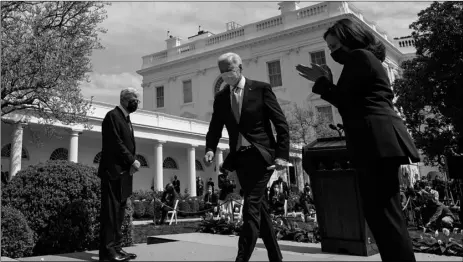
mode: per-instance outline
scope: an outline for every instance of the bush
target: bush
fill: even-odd
[[[18,210],[12,207],[8,206],[3,206],[1,212],[1,248],[2,256],[6,256],[12,258],[18,258],[32,255],[33,248],[35,244],[34,233],[28,225],[26,219],[22,213]]]
[[[137,218],[141,218],[145,215],[145,211],[146,207],[144,201],[139,200],[135,200],[133,201],[134,211],[134,217]]]
[[[189,203],[188,202],[184,200],[180,200],[178,204],[178,211],[179,209],[178,215],[179,215],[183,217],[187,216],[189,212],[191,212]]]
[[[101,201],[101,195],[100,180],[97,176],[96,168],[66,161],[50,161],[37,164],[19,172],[4,189],[2,196],[2,204],[8,204],[22,212],[31,228],[37,235],[37,241],[32,255],[42,255],[73,252],[98,249],[99,243],[99,217]],[[131,231],[132,225],[130,221],[124,221],[127,230]],[[131,203],[126,209],[132,209]]]
[[[153,200],[149,201],[144,201],[145,207],[145,217],[148,218],[154,218],[155,210],[155,205],[154,201],[156,200]]]

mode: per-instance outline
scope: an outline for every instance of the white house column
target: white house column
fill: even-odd
[[[216,174],[219,175],[220,173],[219,168],[222,163],[223,163],[223,149],[219,148],[217,148],[216,153],[216,158],[215,156],[216,164],[215,162],[216,166]]]
[[[163,186],[163,144],[167,142],[163,141],[157,141],[157,142],[154,147],[155,153],[154,155],[155,159],[155,171],[154,175],[155,189],[158,191],[162,191],[164,187]]]
[[[17,172],[21,170],[22,152],[22,147],[23,133],[24,123],[17,123],[13,125],[13,129],[11,142],[10,161],[10,172],[9,176],[10,180],[13,176],[15,176]]]
[[[189,182],[190,194],[191,196],[195,196],[197,195],[196,188],[196,170],[195,159],[196,161],[195,150],[197,146],[198,145],[189,145],[191,146],[187,149],[188,151],[188,168]]]
[[[78,146],[79,144],[78,139],[83,130],[81,129],[71,129],[70,136],[70,142],[68,159],[69,161],[77,163],[78,161]]]

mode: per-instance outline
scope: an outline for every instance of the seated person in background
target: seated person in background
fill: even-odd
[[[438,191],[434,190],[430,185],[429,183],[428,185],[426,185],[424,190],[429,193],[433,195],[435,200],[438,201],[439,201],[439,195]]]
[[[221,174],[219,174],[218,179],[218,185],[220,189],[219,199],[219,203],[221,206],[221,210],[226,210],[225,214],[226,213],[232,212],[232,203],[231,201],[226,204],[223,204],[226,202],[228,195],[229,195],[233,192],[236,187],[236,185],[233,180],[230,180],[228,175],[228,171],[220,167],[219,171],[220,171]]]
[[[160,224],[163,224],[167,216],[168,211],[173,211],[173,209],[175,205],[175,203],[178,198],[178,196],[176,192],[172,183],[168,183],[166,186],[162,196],[161,199],[162,204],[161,209],[161,215]]]
[[[280,193],[280,189],[278,185],[276,183],[273,187],[272,193],[271,194],[272,196],[270,200],[270,207],[271,213],[273,213],[275,215],[281,215],[285,213],[284,207],[285,203],[285,195],[282,193]]]
[[[283,175],[280,175],[278,179],[272,183],[271,189],[272,187],[273,189],[276,184],[279,188],[279,192],[283,194],[286,200],[289,196],[289,190],[286,182],[284,181],[283,180]],[[271,190],[269,198],[272,199],[273,195],[273,190]]]
[[[315,207],[313,199],[312,199],[310,187],[308,183],[305,183],[304,190],[300,197],[300,204],[302,207],[305,215],[310,214],[311,209],[312,210],[315,210]]]
[[[206,187],[207,189],[210,185],[212,187],[212,191],[215,192],[215,185],[212,179],[213,178],[209,178],[208,183],[207,181]]]
[[[428,209],[432,215],[428,221],[425,226],[427,228],[431,227],[432,225],[437,228],[441,228],[443,227],[452,229],[455,218],[453,214],[449,208],[442,203],[433,199],[433,201],[427,201],[426,207],[427,211]]]
[[[207,192],[204,197],[204,201],[205,205],[204,207],[206,211],[206,213],[210,214],[213,212],[217,212],[218,197],[217,196],[213,191],[213,187],[208,185]],[[214,208],[213,209],[213,210],[210,209]]]

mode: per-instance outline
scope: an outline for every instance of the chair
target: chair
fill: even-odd
[[[244,204],[244,200],[242,199],[237,201],[240,205],[239,212],[235,212],[234,208],[232,206],[232,211],[233,219],[241,220],[242,218],[242,212]]]
[[[167,217],[168,221],[169,219],[169,215],[171,215],[171,216],[170,220],[169,225],[171,225],[175,216],[175,224],[177,224],[177,208],[179,200],[177,199],[173,208],[173,210],[169,211],[168,210]]]

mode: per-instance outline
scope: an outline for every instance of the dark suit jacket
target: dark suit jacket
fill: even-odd
[[[420,162],[419,154],[410,135],[407,131],[403,121],[394,110],[392,100],[394,96],[392,91],[387,73],[382,64],[371,52],[361,49],[350,51],[350,59],[345,64],[336,86],[325,77],[318,78],[313,87],[313,92],[321,95],[321,98],[337,107],[342,117],[348,149],[351,153],[355,164],[360,165],[379,158],[395,158],[402,164],[409,164],[408,157],[414,162]]]
[[[102,124],[102,154],[99,166],[98,173],[99,177],[103,179],[117,180],[121,180],[123,197],[130,195],[132,192],[132,188],[133,178],[130,174],[130,169],[135,159],[136,146],[133,131],[131,131],[129,124],[126,120],[124,114],[120,108],[116,106],[116,108],[108,112],[105,117]]]
[[[246,78],[244,89],[242,106],[239,124],[236,121],[231,108],[230,86],[226,85],[223,89],[216,94],[213,107],[213,113],[208,132],[206,136],[206,152],[211,151],[215,152],[219,141],[222,135],[222,131],[224,126],[226,127],[229,135],[230,152],[223,164],[223,168],[233,172],[236,168],[234,159],[235,160],[236,149],[239,132],[253,145],[257,148],[268,165],[272,165],[276,157],[289,160],[289,129],[284,115],[270,85],[266,83],[252,80]],[[277,134],[277,141],[275,141],[270,122],[271,121],[275,127]]]

